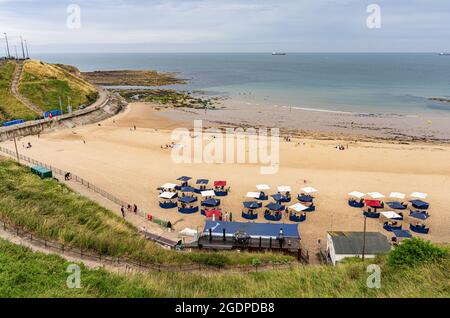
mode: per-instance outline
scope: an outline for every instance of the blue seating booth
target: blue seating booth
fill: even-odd
[[[424,211],[412,211],[411,209],[410,213],[410,217],[417,218],[415,219],[425,220],[430,217],[430,214],[428,212]]]
[[[412,238],[412,234],[408,231],[407,230],[403,230],[393,229],[392,232],[396,238]]]
[[[179,184],[176,188],[176,190],[181,190],[182,187],[186,187],[189,186],[189,181],[193,178],[186,176],[182,176],[177,179],[178,182],[179,180]]]
[[[225,181],[214,181],[214,189],[215,195],[220,197],[227,196],[229,192],[229,189],[226,189],[227,182]]]
[[[185,196],[183,197],[179,197],[178,200],[181,205],[178,209],[180,213],[186,214],[190,214],[195,213],[199,211],[199,207],[197,206],[193,206],[191,205],[199,200],[195,197],[189,196]]]
[[[363,215],[368,218],[376,219],[380,218],[380,213],[375,211],[369,210],[371,211],[367,210],[369,211],[363,211]]]
[[[203,191],[209,190],[208,188],[207,190],[208,183],[209,185],[209,180],[207,179],[197,179],[196,184],[195,193],[201,194],[200,193]]]
[[[244,219],[251,220],[255,220],[258,218],[258,214],[256,210],[262,207],[262,203],[261,202],[253,201],[246,201],[248,202],[243,202],[244,208],[244,209],[242,212],[242,216]]]
[[[283,195],[283,194],[278,193],[271,196],[277,203],[286,203],[291,202],[291,197],[287,195]]]
[[[429,203],[426,202],[421,200],[413,200],[411,201],[410,201],[413,207],[420,210],[427,210],[429,207]]]
[[[16,125],[20,124],[25,122],[25,120],[21,119],[17,119],[15,120],[14,120],[6,122],[3,123],[2,126],[5,127]]]
[[[303,203],[312,203],[314,199],[314,197],[310,195],[302,194],[300,196],[299,194],[297,198],[298,200],[299,201]]]
[[[429,227],[427,227],[423,224],[419,224],[415,225],[414,224],[410,224],[410,230],[416,233],[423,234],[428,234],[429,232]]]
[[[383,227],[385,230],[391,232],[393,230],[400,230],[402,229],[402,225],[400,224],[395,225],[390,223],[390,222],[386,221],[388,222],[384,222]]]
[[[201,206],[206,207],[218,207],[221,203],[220,199],[210,198],[207,199],[201,202]]]
[[[395,201],[393,202],[389,202],[385,203],[389,206],[389,208],[397,210],[403,210],[407,209],[407,206],[409,205],[399,202]]]
[[[299,223],[302,222],[306,221],[306,214],[297,215],[295,214],[291,214],[289,218],[290,221]]]
[[[267,209],[264,213],[264,218],[269,221],[280,221],[282,218],[282,214],[285,209],[285,206],[278,203],[271,202],[265,206]]]
[[[159,198],[164,199],[164,201],[160,201],[159,204],[160,207],[164,209],[169,209],[176,208],[177,206],[177,202],[173,200],[177,198],[178,194],[174,192],[164,192],[160,194]]]
[[[357,200],[353,199],[349,199],[348,201],[348,205],[351,207],[356,208],[363,208],[365,207],[365,203],[364,199]]]

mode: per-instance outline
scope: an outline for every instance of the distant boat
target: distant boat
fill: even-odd
[[[273,52],[272,55],[287,55],[287,53],[277,52]]]
[[[449,53],[442,52],[438,54],[441,56],[449,56],[450,54],[450,53]]]

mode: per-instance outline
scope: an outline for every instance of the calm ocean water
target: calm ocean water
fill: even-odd
[[[71,64],[76,66],[83,71],[96,70],[131,69],[151,69],[161,71],[178,72],[180,77],[191,80],[188,85],[177,86],[179,88],[189,90],[197,89],[206,91],[212,94],[223,94],[248,105],[287,106],[336,111],[414,115],[425,115],[450,116],[450,103],[430,102],[429,97],[445,97],[450,99],[450,56],[441,56],[434,54],[291,54],[284,56],[276,56],[260,53],[238,54],[198,53],[156,53],[154,54],[42,54],[33,56],[49,62]]]

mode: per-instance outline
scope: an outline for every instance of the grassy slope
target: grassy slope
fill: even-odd
[[[57,66],[34,60],[30,60],[25,63],[24,68],[20,83],[20,93],[26,97],[35,104],[44,110],[59,109],[59,96],[61,96],[63,106],[63,110],[67,111],[67,97],[71,97],[71,103],[73,110],[77,109],[81,105],[88,105],[95,101],[98,95],[95,87],[73,73],[66,67]]]
[[[221,264],[252,263],[255,258],[263,262],[291,260],[291,258],[277,254],[263,254],[233,253],[233,257],[227,252],[213,254],[201,253],[179,253],[162,249],[151,242],[142,239],[138,232],[134,227],[112,212],[85,198],[74,192],[64,185],[54,180],[42,180],[29,172],[29,168],[21,166],[10,160],[0,160],[0,217],[25,228],[38,236],[76,247],[81,247],[112,256],[127,256],[137,260],[141,259],[146,262],[155,263],[212,263]]]
[[[66,270],[69,263],[57,256],[51,256],[32,252],[28,249],[0,240],[0,297],[236,297],[405,297],[450,297],[450,260],[447,258],[438,262],[420,264],[414,267],[399,269],[390,268],[385,262],[384,257],[375,260],[382,268],[381,289],[370,289],[366,287],[367,274],[366,267],[371,261],[343,264],[337,267],[317,266],[302,267],[289,271],[275,271],[256,273],[202,275],[198,274],[158,273],[123,275],[109,273],[103,270],[89,270],[81,266],[81,289],[67,289],[66,284],[67,275]]]
[[[0,64],[0,123],[11,120],[16,119],[22,119],[29,120],[37,118],[36,114],[25,106],[18,100],[10,94],[9,90],[16,65],[16,63],[12,61]]]

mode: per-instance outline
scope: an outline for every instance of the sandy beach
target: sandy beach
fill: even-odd
[[[421,237],[437,242],[450,242],[450,164],[450,146],[445,144],[401,143],[391,143],[384,140],[366,141],[353,137],[342,140],[335,136],[328,138],[303,138],[293,137],[290,142],[281,140],[279,171],[272,175],[261,175],[259,164],[210,164],[206,163],[176,164],[171,161],[171,149],[162,149],[161,145],[170,144],[172,130],[180,127],[193,128],[192,118],[203,119],[205,115],[204,110],[192,111],[157,110],[161,106],[141,103],[129,104],[126,111],[101,123],[69,129],[62,129],[36,136],[23,138],[19,143],[19,150],[22,154],[72,172],[126,201],[133,202],[153,215],[172,222],[178,232],[185,228],[202,229],[205,219],[199,213],[192,215],[180,215],[176,209],[163,210],[158,207],[158,187],[167,182],[173,182],[182,175],[212,180],[227,180],[231,188],[230,195],[222,199],[222,210],[233,212],[234,220],[242,222],[241,209],[247,192],[256,190],[255,185],[263,183],[271,186],[270,194],[275,194],[277,185],[290,185],[295,196],[303,186],[311,186],[320,190],[316,195],[317,212],[309,213],[307,221],[298,225],[304,246],[313,254],[317,249],[319,238],[324,243],[327,230],[362,231],[364,221],[361,210],[347,207],[347,193],[356,190],[364,192],[380,192],[386,195],[394,191],[408,194],[414,191],[427,192],[429,196],[431,218],[426,222],[431,226],[430,234]],[[289,110],[262,112],[255,116],[250,116],[253,112],[239,113],[241,121],[249,125],[256,121],[263,125],[277,114],[280,119],[279,125],[289,129],[296,119],[291,117]],[[207,111],[208,118],[218,118],[217,122],[210,122],[205,125],[220,126],[232,122],[233,112],[226,110]],[[368,231],[379,231],[388,235],[382,228],[382,221],[368,219],[367,226]],[[308,129],[306,122],[314,122],[314,115],[295,124]],[[337,144],[344,144],[349,149],[342,151],[336,150]],[[11,149],[15,147],[10,140],[1,145]],[[344,134],[347,130],[340,130],[330,125],[330,130]],[[29,142],[34,146],[29,149],[22,147]],[[257,222],[265,222],[261,212]],[[430,129],[428,124],[423,122],[422,129]],[[408,222],[404,222],[404,228],[409,228]],[[320,135],[327,136],[327,130]],[[426,119],[413,119],[421,122]]]

